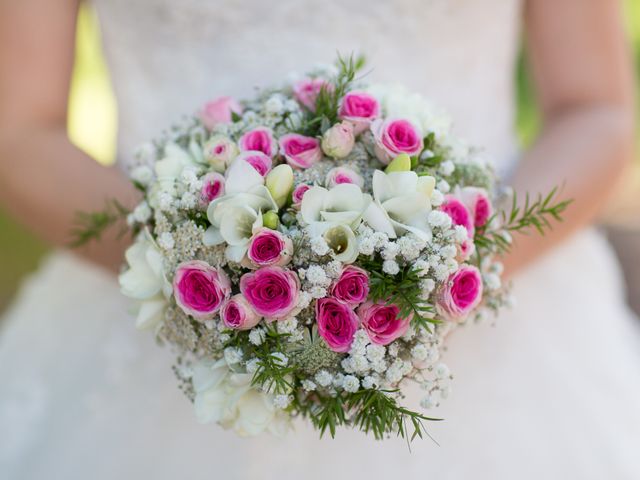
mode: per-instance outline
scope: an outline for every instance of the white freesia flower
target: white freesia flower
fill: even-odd
[[[194,405],[196,416],[199,422],[204,423],[217,422],[224,428],[234,430],[239,436],[255,436],[266,431],[279,436],[285,434],[289,427],[289,420],[287,414],[274,407],[274,399],[273,395],[262,392],[252,387],[251,382],[253,375],[248,373],[237,373],[231,370],[225,360],[221,359],[215,362],[205,361],[195,366],[192,381],[195,393]]]
[[[355,229],[361,222],[363,214],[371,202],[371,195],[365,194],[356,184],[339,184],[329,190],[323,187],[315,186],[306,191],[301,202],[301,214],[304,221],[311,226],[316,233],[322,233],[330,226],[334,224],[343,224]]]
[[[428,176],[418,176],[414,171],[385,173],[376,169],[373,176],[372,185],[374,200],[364,213],[364,221],[375,230],[387,234],[391,239],[410,231],[423,241],[429,241],[431,237],[431,231],[428,221],[428,215],[431,210],[430,198],[435,185],[435,178]]]
[[[264,179],[250,164],[243,160],[236,160],[229,168],[225,183],[226,194],[210,203],[207,210],[207,215],[211,225],[205,233],[203,241],[206,246],[217,245],[226,242],[227,246],[226,254],[228,259],[235,262],[240,262],[246,253],[251,236],[258,229],[263,226],[261,213],[278,208],[268,189],[264,185]]]
[[[167,305],[167,299],[171,294],[171,285],[165,277],[163,269],[163,258],[162,254],[153,242],[147,231],[141,234],[133,245],[127,249],[125,255],[129,268],[118,277],[122,293],[126,296],[139,301],[137,313],[136,326],[140,329],[151,329],[161,324],[164,311]]]
[[[349,226],[342,224],[331,224],[324,232],[323,237],[329,247],[333,250],[335,259],[343,263],[348,264],[353,263],[357,258],[359,254],[359,251],[357,239],[353,231]]]

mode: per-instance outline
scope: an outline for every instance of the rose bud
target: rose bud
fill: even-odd
[[[250,240],[247,256],[253,265],[258,266],[271,266],[269,265],[283,266],[290,262],[293,254],[293,242],[290,238],[275,230],[263,227],[254,233]]]
[[[203,107],[199,114],[201,121],[208,130],[212,130],[217,124],[231,123],[232,119],[232,113],[235,113],[239,115],[242,113],[242,107],[233,97],[223,96],[211,101],[207,102]]]
[[[241,151],[259,151],[270,157],[274,157],[277,154],[278,146],[277,142],[274,137],[271,129],[266,127],[258,127],[243,134],[238,143]]]
[[[226,169],[232,161],[238,155],[239,151],[235,143],[228,137],[220,135],[214,136],[205,143],[203,147],[204,158],[217,172],[224,173]]]
[[[178,306],[186,313],[199,320],[211,319],[218,311],[225,300],[230,296],[231,290],[230,280],[222,269],[214,268],[204,261],[194,260],[180,263],[176,269],[173,284],[174,297]]]
[[[342,98],[339,111],[339,118],[348,121],[354,125],[354,134],[357,135],[368,129],[372,122],[380,116],[380,107],[378,101],[369,93],[352,91],[348,93]]]
[[[311,187],[310,185],[306,184],[298,184],[294,189],[292,193],[292,198],[293,206],[299,209],[304,195]]]
[[[353,342],[354,336],[359,324],[358,316],[355,313],[348,305],[334,298],[326,297],[317,300],[315,309],[317,326],[319,335],[326,341],[328,347],[333,351],[342,353],[348,352]]]
[[[369,291],[369,278],[367,272],[361,268],[350,265],[343,269],[340,276],[331,286],[329,292],[330,295],[342,301],[352,307],[352,308],[364,302],[367,298]]]
[[[333,167],[327,174],[325,181],[326,188],[330,189],[339,184],[347,183],[354,184],[361,188],[364,186],[364,180],[360,175],[353,170],[347,167]]]
[[[212,172],[205,175],[202,179],[202,185],[200,193],[200,199],[202,204],[206,206],[215,199],[224,195],[225,189],[225,180],[224,176],[216,172]]]
[[[253,309],[242,294],[236,294],[224,303],[220,311],[220,316],[223,322],[228,328],[240,330],[247,330],[252,328],[260,322],[261,318]]]
[[[368,301],[360,306],[357,310],[357,313],[362,322],[363,326],[367,332],[371,341],[376,344],[382,345],[386,345],[392,342],[406,333],[409,327],[413,314],[411,314],[406,318],[400,317],[400,310],[398,306],[394,304],[388,304],[380,301],[376,302]]]
[[[373,134],[375,143],[375,154],[382,163],[387,164],[394,158],[400,154],[405,153],[410,156],[419,154],[423,148],[423,139],[419,131],[412,123],[407,120],[401,119],[390,119],[384,120],[378,119],[371,124],[371,130]]]
[[[297,305],[300,287],[299,279],[295,272],[277,266],[261,267],[254,272],[244,274],[240,280],[240,290],[254,310],[268,321],[284,319],[294,310]]]
[[[302,169],[309,167],[322,159],[322,152],[319,141],[315,138],[292,133],[283,135],[279,140],[280,152],[284,157],[287,163],[294,168]]]
[[[460,196],[470,212],[473,218],[475,227],[481,227],[485,225],[493,213],[492,205],[486,190],[482,188],[472,187],[465,187],[461,189]]]
[[[467,230],[468,236],[472,240],[474,236],[474,228],[473,219],[471,214],[464,203],[455,196],[453,195],[446,195],[443,203],[440,207],[440,210],[445,213],[451,218],[453,225],[461,225]]]
[[[330,90],[334,87],[324,79],[317,78],[313,79],[309,78],[305,78],[295,84],[293,88],[294,98],[302,105],[312,112],[315,112],[317,98],[323,88]]]
[[[245,161],[255,168],[254,169],[264,177],[271,170],[273,162],[271,158],[262,152],[255,150],[248,150],[240,153],[236,158],[241,159]]]
[[[347,157],[352,150],[355,144],[354,132],[353,127],[349,122],[342,122],[331,126],[323,135],[321,143],[322,150],[326,155],[335,159],[341,159]]]
[[[449,277],[438,293],[436,305],[439,313],[446,318],[453,321],[461,320],[467,317],[470,312],[479,304],[482,298],[483,285],[481,276],[479,271],[476,267],[469,265],[464,265],[456,272]]]

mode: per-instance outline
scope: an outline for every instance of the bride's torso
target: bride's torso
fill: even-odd
[[[362,52],[368,60],[371,81],[400,83],[424,95],[451,115],[457,132],[474,144],[483,147],[492,158],[503,166],[514,156],[513,111],[513,65],[518,43],[520,20],[520,0],[280,0],[276,2],[220,0],[94,0],[100,18],[104,45],[119,108],[119,160],[126,163],[136,145],[152,138],[182,115],[193,111],[205,101],[219,95],[247,96],[254,87],[278,83],[291,71],[303,72],[318,63],[332,62],[337,52]]]

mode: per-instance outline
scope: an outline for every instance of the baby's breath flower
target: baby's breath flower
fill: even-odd
[[[383,262],[382,271],[390,275],[396,275],[400,270],[398,263],[394,260],[386,260]]]
[[[333,380],[333,376],[327,371],[325,370],[321,370],[316,373],[315,378],[315,382],[316,380],[317,384],[323,387],[326,387],[332,384]]]
[[[353,375],[346,375],[343,380],[342,385],[345,391],[352,393],[356,392],[358,391],[360,386],[360,382],[358,378]]]
[[[175,245],[175,241],[172,234],[169,232],[162,232],[164,233],[160,234],[157,240],[158,245],[163,249],[167,250],[171,250]]]
[[[258,327],[253,329],[249,332],[249,341],[254,345],[259,346],[265,341],[266,337],[266,333],[263,328]]]

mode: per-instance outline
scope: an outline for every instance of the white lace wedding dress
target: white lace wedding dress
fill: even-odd
[[[137,332],[113,278],[67,253],[53,254],[23,288],[4,321],[0,344],[0,477],[8,479],[127,479],[380,478],[495,479],[640,478],[640,323],[625,307],[619,269],[607,244],[593,229],[582,232],[515,279],[518,307],[498,319],[495,325],[472,326],[453,335],[447,360],[455,376],[453,394],[435,414],[446,419],[429,427],[439,446],[429,439],[413,442],[411,454],[401,440],[377,442],[358,433],[340,431],[336,440],[320,439],[303,423],[284,440],[266,436],[244,440],[215,426],[196,424],[192,406],[175,386],[169,351],[157,348],[149,334]],[[375,81],[401,82],[433,99],[452,114],[459,134],[484,147],[504,172],[517,157],[513,128],[513,65],[519,37],[521,6],[518,0],[294,0],[273,2],[260,0],[99,0],[97,4],[113,80],[119,102],[119,161],[124,165],[135,145],[152,137],[182,113],[193,111],[205,100],[221,94],[248,95],[254,85],[275,82],[290,70],[304,71],[317,62],[331,62],[337,52],[366,51]]]

